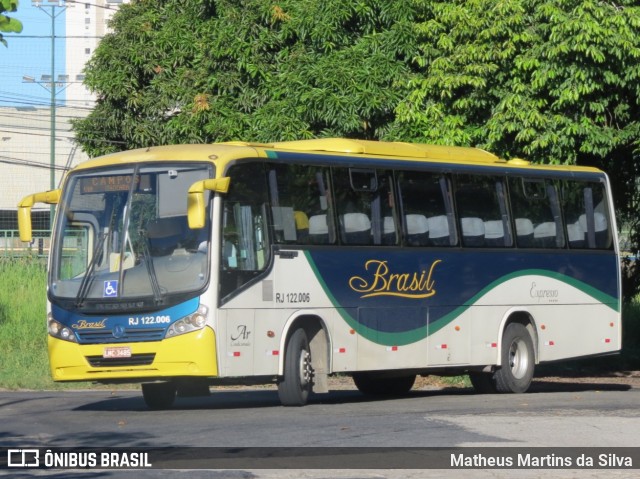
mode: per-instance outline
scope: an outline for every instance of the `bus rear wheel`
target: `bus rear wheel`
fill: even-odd
[[[416,375],[393,377],[386,377],[368,373],[354,373],[353,376],[354,383],[359,391],[366,395],[385,396],[399,396],[407,394],[411,389],[415,383]]]
[[[176,398],[177,388],[173,382],[160,382],[156,383],[142,383],[142,392],[145,403],[152,410],[158,410],[169,409],[173,404]]]
[[[278,395],[283,406],[302,406],[306,404],[312,388],[314,371],[313,370],[308,338],[304,329],[300,328],[295,331],[290,337],[285,350],[284,367],[284,376],[278,384]]]
[[[519,323],[511,323],[506,328],[504,332],[502,341],[501,362],[502,366],[494,372],[493,377],[495,384],[496,391],[500,393],[523,393],[528,390],[534,375],[535,359],[533,342],[530,334],[526,327]]]

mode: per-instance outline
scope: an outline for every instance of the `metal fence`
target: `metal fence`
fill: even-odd
[[[29,256],[48,257],[51,241],[51,230],[33,230],[33,240],[29,243],[25,243],[20,240],[18,230],[0,230],[0,257],[4,257],[15,258]]]

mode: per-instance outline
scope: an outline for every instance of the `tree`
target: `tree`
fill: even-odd
[[[6,48],[8,45],[7,41],[3,37],[2,32],[9,33],[21,33],[23,27],[21,22],[14,18],[5,15],[5,12],[16,12],[19,4],[18,0],[0,0],[0,43],[4,44]]]
[[[637,110],[640,46],[640,8],[633,6],[636,2],[609,3],[579,0],[566,1],[552,0],[476,0],[464,1],[416,0],[419,21],[415,24],[419,35],[420,54],[416,59],[419,70],[411,82],[411,93],[399,106],[395,135],[421,141],[482,145],[509,156],[522,155],[537,161],[573,164],[606,157],[618,148],[634,142],[640,132],[634,118]]]
[[[410,94],[398,105],[396,120],[387,138],[484,147],[507,158],[519,156],[537,162],[597,166],[608,172],[612,182],[620,224],[629,229],[631,251],[637,251],[640,240],[638,225],[638,189],[636,183],[640,169],[639,144],[640,137],[639,108],[640,80],[640,9],[634,1],[605,2],[586,0],[415,0],[416,24],[420,54],[415,58],[417,68],[410,84]],[[638,289],[638,278],[635,274],[626,289],[630,298]]]
[[[134,2],[122,6],[113,19],[113,33],[104,38],[86,68],[86,84],[98,94],[98,103],[88,118],[76,122],[74,128],[84,150],[93,155],[133,147],[181,142],[209,142],[231,140],[269,141],[332,135],[366,138],[379,138],[394,118],[394,109],[402,97],[402,82],[409,78],[408,58],[415,54],[412,33],[411,13],[407,3],[390,0],[330,0],[323,2],[312,0],[285,0],[275,3],[262,0],[206,1],[167,0]]]

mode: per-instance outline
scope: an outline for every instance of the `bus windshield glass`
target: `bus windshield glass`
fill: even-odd
[[[66,306],[87,311],[107,303],[144,306],[165,306],[183,300],[186,295],[203,290],[208,280],[208,262],[210,221],[201,229],[189,229],[187,222],[187,192],[192,183],[212,177],[213,171],[209,165],[182,164],[138,165],[125,168],[96,170],[74,174],[69,178],[65,196],[59,207],[56,226],[58,234],[53,248],[49,297],[54,301],[64,302]]]

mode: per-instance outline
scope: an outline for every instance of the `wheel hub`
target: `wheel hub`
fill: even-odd
[[[521,339],[516,339],[511,345],[509,352],[509,363],[513,376],[519,379],[525,376],[529,365],[525,342]]]
[[[309,351],[303,350],[300,355],[299,367],[299,371],[300,383],[303,388],[312,383],[313,376],[313,370],[311,362],[311,357]]]

